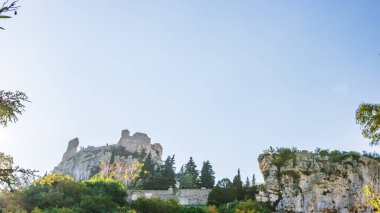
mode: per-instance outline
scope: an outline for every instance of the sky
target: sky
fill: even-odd
[[[154,143],[160,143],[164,148],[163,158],[175,154],[177,169],[192,156],[200,169],[203,161],[210,160],[218,178],[233,178],[239,167],[243,177],[256,175],[259,182],[263,180],[257,160],[259,154],[270,147],[295,147],[312,151],[317,147],[328,149],[379,151],[379,147],[369,147],[369,141],[361,136],[360,128],[355,122],[355,111],[360,103],[380,103],[380,2],[347,0],[327,1],[223,1],[177,0],[133,1],[121,0],[109,1],[91,0],[75,1],[71,0],[59,1],[36,0],[20,2],[19,14],[14,18],[0,21],[0,26],[7,29],[0,32],[0,90],[24,91],[32,102],[26,104],[26,110],[16,123],[0,129],[0,150],[13,156],[17,165],[50,172],[60,161],[70,139],[78,137],[82,147],[117,143],[123,129],[147,133]]]

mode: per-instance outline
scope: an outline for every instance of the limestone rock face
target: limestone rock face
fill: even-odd
[[[136,132],[133,136],[130,136],[130,134],[128,130],[123,130],[122,132],[122,136],[118,143],[118,145],[122,146],[126,149],[125,150],[133,153],[134,152],[143,152],[150,153],[153,159],[157,161],[161,161],[162,152],[162,148],[160,144],[159,143],[151,144],[151,139],[146,135],[148,134]]]
[[[114,162],[124,161],[128,167],[134,160],[143,161],[149,153],[150,153],[154,162],[158,165],[162,164],[162,149],[161,145],[157,143],[152,145],[150,142],[151,139],[144,133],[136,133],[131,137],[128,130],[123,130],[119,143],[100,147],[96,147],[90,146],[86,148],[81,148],[78,152],[79,140],[76,138],[70,141],[69,141],[67,150],[63,155],[62,161],[53,170],[53,172],[68,174],[77,180],[89,179],[93,175],[100,171],[99,165],[103,162],[101,161],[110,162],[113,155]]]
[[[279,212],[351,212],[365,203],[364,186],[369,184],[379,191],[380,185],[380,163],[376,160],[366,157],[350,157],[337,161],[328,156],[325,156],[305,151],[295,153],[292,159],[288,159],[278,167],[279,163],[270,153],[262,154],[258,158],[260,169],[263,174],[266,186],[265,199],[269,201]],[[360,212],[372,212],[362,205]]]

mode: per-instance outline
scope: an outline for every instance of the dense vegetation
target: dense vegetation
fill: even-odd
[[[197,166],[191,156],[189,160],[185,165],[183,165],[178,173],[175,172],[176,169],[175,164],[175,156],[168,156],[164,162],[163,166],[159,166],[154,163],[149,152],[145,160],[143,160],[144,164],[142,170],[145,171],[139,175],[142,180],[142,189],[149,190],[166,190],[169,188],[177,189],[175,188],[186,189],[195,189],[206,188],[210,189],[214,187],[215,182],[215,178],[213,169],[211,163],[208,161],[204,161],[202,166],[201,173],[197,168]]]
[[[288,163],[296,163],[296,153],[300,153],[300,152],[316,154],[320,155],[322,157],[326,157],[326,159],[333,163],[340,163],[344,160],[350,158],[357,161],[361,157],[367,157],[375,160],[380,161],[380,155],[374,152],[369,152],[363,151],[361,153],[354,151],[347,152],[347,151],[334,150],[324,149],[317,148],[312,152],[305,150],[299,150],[296,148],[283,148],[285,147],[276,148],[270,147],[269,149],[264,151],[264,155],[269,155],[273,157],[274,161],[274,165],[281,167]]]
[[[361,127],[362,131],[362,135],[366,138],[370,139],[370,145],[378,145],[380,141],[380,104],[372,104],[362,103],[358,108],[356,112],[356,121]]]
[[[178,200],[174,199],[163,200],[159,198],[140,198],[131,203],[127,191],[122,182],[113,178],[103,176],[99,174],[88,180],[78,181],[74,181],[71,176],[53,173],[38,180],[24,189],[13,192],[4,192],[0,194],[0,204],[5,212],[17,212],[24,211],[37,213],[39,212],[115,212],[166,213],[192,213],[237,212],[243,212],[250,210],[260,211],[264,209],[259,203],[249,200],[242,202],[231,200],[229,205],[219,205],[219,209],[216,205],[204,206],[184,206],[180,205]]]

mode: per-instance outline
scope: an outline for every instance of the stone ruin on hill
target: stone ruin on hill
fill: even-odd
[[[90,146],[86,148],[83,148],[78,151],[79,141],[77,138],[69,141],[67,149],[63,156],[62,160],[52,172],[69,174],[76,180],[81,180],[88,179],[93,175],[100,171],[99,167],[102,161],[110,162],[111,156],[114,155],[115,162],[122,161],[129,165],[136,159],[140,161],[144,160],[146,156],[150,153],[154,162],[158,165],[162,165],[162,146],[158,143],[151,144],[151,140],[146,134],[137,132],[131,136],[129,130],[123,130],[120,140],[117,144],[108,145],[100,147],[96,147]]]
[[[162,146],[158,143],[151,144],[151,139],[144,133],[136,133],[131,136],[129,130],[123,130],[120,140],[117,144],[108,145],[100,147],[95,147],[91,146],[78,150],[79,144],[79,140],[76,138],[70,141],[69,141],[67,149],[63,156],[62,161],[54,168],[53,172],[58,173],[70,174],[75,180],[83,180],[91,178],[92,176],[100,171],[100,165],[103,161],[110,162],[113,154],[115,162],[122,161],[126,163],[126,166],[130,165],[134,160],[144,161],[147,155],[150,153],[155,164],[162,165]],[[209,189],[183,189],[176,191],[171,188],[167,190],[142,190],[134,192],[135,193],[131,195],[132,201],[140,197],[159,197],[163,199],[176,198],[184,205],[206,205],[208,196],[211,190]]]

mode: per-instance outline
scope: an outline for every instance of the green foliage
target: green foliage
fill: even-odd
[[[112,209],[116,210],[117,206],[117,205],[112,198],[113,197],[107,196],[105,196],[101,194],[100,195],[96,195],[90,196],[91,195],[82,196],[80,201],[79,208],[82,212],[94,213],[99,212],[99,213],[106,212],[110,211]]]
[[[217,184],[211,191],[208,198],[208,204],[210,205],[214,205],[218,206],[232,202],[236,199],[236,195],[235,191],[234,186],[230,180],[226,178],[222,179]]]
[[[356,160],[356,161],[360,159],[360,157],[367,157],[376,160],[380,161],[380,155],[376,153],[371,153],[363,151],[362,153],[357,152],[353,151],[347,152],[348,151],[333,150],[316,148],[314,152],[310,152],[320,155],[322,157],[327,157],[327,161],[328,160],[333,163],[340,163],[344,160],[349,159]],[[264,151],[265,156],[266,155],[271,155],[274,160],[274,164],[279,167],[285,166],[286,163],[290,163],[294,160],[296,159],[296,153],[302,151],[295,149],[297,148],[272,148],[272,147],[269,149]]]
[[[14,92],[0,90],[0,125],[5,127],[6,125],[7,127],[8,122],[17,122],[18,118],[17,116],[22,114],[24,110],[25,106],[24,107],[24,102],[30,102],[27,97],[26,94],[18,91]],[[1,13],[1,8],[0,10],[0,15]]]
[[[162,170],[162,182],[160,182],[160,185],[165,189],[169,189],[167,188],[171,187],[174,189],[176,186],[176,181],[175,166],[174,168],[175,162],[175,156],[173,155],[172,157],[168,156],[164,163]]]
[[[214,177],[215,172],[213,171],[211,163],[208,161],[204,161],[203,164],[201,171],[200,180],[200,186],[208,189],[212,189],[214,187],[215,183],[215,175]]]
[[[181,174],[180,174],[178,178],[179,186],[180,189],[191,189],[195,188],[195,185],[194,178],[191,174],[183,173]]]
[[[253,175],[252,179],[252,183],[247,176],[245,184],[243,186],[244,196],[244,200],[250,200],[248,199],[255,200],[256,200],[256,194],[257,188],[256,186],[255,175]]]
[[[27,210],[30,210],[36,207],[43,209],[47,209],[56,207],[61,208],[67,207],[68,208],[72,207],[79,203],[82,196],[88,193],[88,189],[84,184],[80,182],[76,182],[69,176],[57,174],[53,174],[44,177],[24,191],[22,191],[21,195],[25,204]]]
[[[207,213],[207,211],[200,207],[196,206],[192,206],[188,207],[183,207],[180,211],[180,213]]]
[[[56,208],[70,208],[75,209],[76,212],[107,212],[115,210],[126,205],[126,198],[127,194],[123,185],[118,181],[111,178],[104,178],[103,176],[97,175],[86,181],[74,181],[69,175],[56,174],[52,174],[44,177],[37,181],[26,189],[18,192],[18,199],[25,210],[31,211],[37,208],[52,211]]]
[[[144,162],[141,173],[140,174],[140,178],[142,181],[142,188],[146,190],[150,190],[155,189],[155,177],[159,176],[158,175],[155,169],[155,165],[152,160],[151,155],[151,153],[150,152]]]
[[[378,153],[372,152],[373,153],[369,152],[363,151],[362,156],[365,157],[366,157],[380,161],[380,155]]]
[[[154,164],[151,158],[150,152],[144,162],[144,166],[142,168],[142,172],[140,173],[140,177],[142,181],[142,189],[147,190],[166,190],[170,188],[176,188],[176,175],[174,166],[175,162],[174,156],[168,156],[163,165],[161,166]]]
[[[221,213],[257,213],[255,212],[262,213],[270,213],[271,211],[267,208],[263,206],[258,202],[256,201],[249,200],[245,201],[237,201],[225,204],[222,205],[218,207],[218,212]]]
[[[242,179],[241,181],[240,169],[238,169],[238,174],[234,177],[233,182],[233,184],[236,196],[236,199],[240,201],[244,199],[244,193]]]
[[[268,213],[272,212],[268,209],[262,206],[259,202],[250,200],[246,200],[248,201],[243,201],[238,203],[235,207],[235,213],[243,213],[250,212],[255,213],[253,212]]]
[[[67,208],[57,208],[47,209],[41,210],[41,209],[37,207],[35,208],[30,212],[33,213],[73,213],[78,212],[73,209]]]
[[[380,141],[380,104],[368,104],[362,103],[364,104],[360,104],[356,112],[356,121],[361,127],[362,131],[362,135],[366,138],[370,139],[370,145],[378,145]]]
[[[143,198],[139,198],[132,203],[132,208],[136,210],[139,213],[177,213],[181,211],[182,207],[179,203],[178,200],[174,199],[164,200],[160,198],[147,198],[141,197]]]
[[[91,197],[95,197],[98,199],[102,199],[107,200],[108,198],[110,202],[114,203],[115,204],[110,204],[108,205],[122,206],[125,204],[127,193],[123,185],[120,181],[110,178],[106,178],[100,175],[96,175],[88,181],[84,181],[82,182],[86,185],[90,192],[89,195],[91,199]],[[99,195],[103,197],[104,198],[98,198]]]
[[[189,162],[186,164],[182,166],[180,171],[177,175],[178,182],[179,184],[179,188],[184,189],[192,189],[199,188],[198,180],[199,171],[195,168],[197,167],[192,157],[190,157]]]
[[[362,156],[373,158],[370,153],[363,152],[363,154],[353,151],[348,152],[344,151],[334,150],[331,151],[327,149],[323,150],[317,148],[314,153],[318,154],[323,157],[328,157],[329,161],[335,163],[340,163],[344,160],[351,158],[357,161]]]
[[[275,148],[270,147],[270,149],[264,151],[265,154],[268,155],[272,156],[273,160],[273,164],[278,168],[284,167],[286,163],[290,163],[289,159],[290,160],[294,160],[292,161],[293,163],[296,159],[296,155],[295,154],[300,151],[299,150],[293,147],[294,148],[286,148],[282,147],[273,149]]]
[[[11,12],[15,15],[17,15],[17,11],[19,7],[17,4],[18,0],[13,0],[15,1],[11,1],[10,3],[7,1],[1,5],[0,10],[0,19],[2,19],[7,18],[5,19],[11,18],[11,16],[2,14]],[[4,28],[0,27],[0,29],[4,30]]]

